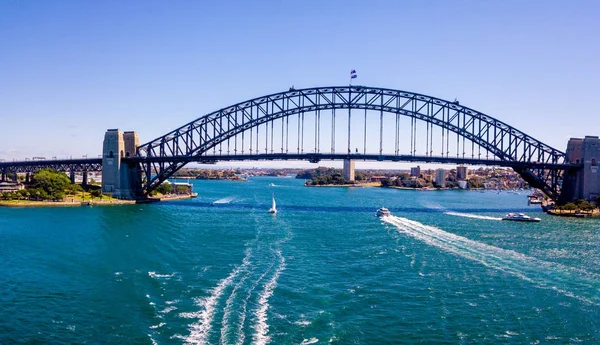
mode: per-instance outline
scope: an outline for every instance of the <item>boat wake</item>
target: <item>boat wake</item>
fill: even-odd
[[[217,200],[211,203],[215,204],[227,204],[235,200],[235,198],[234,196],[230,196],[220,199]]]
[[[253,337],[253,343],[263,345],[269,343],[270,337],[267,335],[269,328],[267,316],[267,311],[269,307],[269,298],[273,295],[273,291],[277,285],[277,281],[281,273],[285,268],[285,258],[281,255],[281,250],[277,250],[276,254],[279,264],[270,280],[266,283],[258,301],[258,308],[255,313],[256,321],[254,328],[256,332]]]
[[[229,272],[228,276],[218,281],[215,287],[210,291],[209,296],[195,299],[195,304],[201,309],[196,312],[178,314],[181,318],[197,319],[187,327],[191,333],[186,337],[180,336],[185,344],[243,344],[250,336],[252,344],[267,344],[270,340],[268,318],[269,302],[275,291],[280,276],[286,266],[282,250],[283,245],[291,239],[291,231],[280,221],[276,222],[277,228],[265,234],[264,217],[262,211],[260,216],[254,215],[258,230],[254,239],[246,243],[245,255],[241,263]],[[274,242],[266,242],[274,236],[279,237]],[[284,225],[283,229],[278,225]]]
[[[449,212],[444,212],[444,214],[455,216],[470,218],[476,219],[489,220],[502,220],[502,218],[496,217],[487,216],[472,214],[468,213],[464,213],[448,211]]]
[[[241,272],[246,269],[250,262],[250,250],[246,249],[246,254],[241,265],[233,269],[227,277],[219,281],[216,287],[213,289],[208,297],[195,299],[196,305],[203,308],[202,312],[186,313],[179,314],[185,318],[195,318],[199,321],[190,325],[190,335],[184,339],[186,344],[207,344],[209,339],[216,307],[219,300],[223,294],[226,288],[230,286]]]
[[[427,244],[456,255],[479,263],[487,267],[501,271],[529,282],[539,288],[555,290],[565,296],[577,299],[582,302],[600,306],[600,296],[596,293],[600,287],[600,276],[583,270],[544,261],[510,250],[506,250],[469,239],[443,230],[433,226],[425,225],[419,222],[396,216],[383,217],[383,220],[397,228],[400,232]]]

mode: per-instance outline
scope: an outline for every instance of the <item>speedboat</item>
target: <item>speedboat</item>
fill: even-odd
[[[534,218],[526,215],[522,213],[517,214],[513,213],[509,213],[504,217],[503,216],[502,220],[512,221],[533,222],[539,222],[542,220],[539,218]]]
[[[376,213],[376,216],[381,218],[384,217],[391,216],[391,214],[389,210],[387,208],[383,207],[379,209],[378,209]]]

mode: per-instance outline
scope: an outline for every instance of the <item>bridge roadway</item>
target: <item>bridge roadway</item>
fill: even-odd
[[[402,155],[385,154],[381,155],[377,154],[346,154],[324,153],[304,153],[302,154],[278,153],[266,154],[228,155],[205,155],[192,157],[186,156],[144,157],[138,157],[124,158],[123,161],[134,161],[139,163],[182,162],[196,162],[208,164],[213,164],[219,161],[247,161],[252,160],[256,161],[267,160],[304,160],[313,163],[329,160],[341,160],[348,159],[362,161],[420,162],[426,163],[463,164],[470,165],[499,166],[517,168],[543,169],[570,168],[581,168],[582,164],[563,164],[518,162],[497,160],[469,158],[432,156]]]
[[[548,163],[504,161],[496,159],[487,159],[452,157],[384,154],[359,154],[311,153],[268,153],[266,154],[224,155],[180,156],[148,157],[131,157],[123,158],[123,162],[142,163],[153,163],[196,162],[204,164],[214,164],[220,161],[249,161],[302,160],[317,163],[321,161],[350,159],[361,161],[421,162],[426,163],[461,164],[479,166],[498,166],[516,168],[545,169],[580,169],[583,164],[556,164]],[[77,172],[88,171],[102,171],[102,158],[96,158],[85,159],[43,160],[27,161],[0,162],[0,171],[21,173],[32,172],[45,168],[50,168],[60,171],[73,171]]]
[[[102,171],[102,158],[83,158],[81,159],[39,160],[18,161],[4,162],[0,162],[0,172],[6,172],[29,173],[46,168],[51,168],[60,171],[73,171],[77,172],[90,171]]]

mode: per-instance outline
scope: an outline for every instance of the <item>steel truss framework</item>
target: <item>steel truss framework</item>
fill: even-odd
[[[32,173],[36,171],[48,168],[62,172],[81,172],[102,171],[102,161],[101,157],[96,159],[76,159],[54,160],[21,161],[19,162],[0,162],[0,173],[4,176],[10,173]]]
[[[217,160],[304,159],[316,162],[322,159],[337,159],[344,158],[401,161],[431,161],[450,162],[450,133],[456,138],[456,159],[451,162],[470,162],[464,153],[471,144],[471,161],[483,164],[513,167],[530,185],[541,189],[554,200],[558,199],[565,170],[580,169],[580,165],[566,164],[564,153],[555,149],[509,125],[488,115],[453,102],[421,94],[398,90],[361,86],[344,86],[340,87],[319,87],[286,91],[245,101],[203,116],[139,147],[136,157],[130,159],[139,163],[142,174],[142,185],[141,194],[146,195],[188,162],[212,162]],[[350,110],[348,112],[348,154],[335,154],[335,123],[336,109],[361,109],[365,110],[364,151],[361,158],[351,152],[350,140],[351,132]],[[372,112],[379,114],[379,146],[377,152],[368,154],[366,136],[367,110],[371,111],[370,120],[377,121]],[[400,153],[400,117],[410,117],[410,151],[408,155]],[[324,128],[331,133],[332,148],[329,157],[321,153],[320,141],[322,118],[329,116],[330,128]],[[427,124],[425,155],[417,156],[417,122]],[[395,138],[384,137],[383,113],[395,114]],[[315,150],[311,153],[304,153],[304,128],[314,129]],[[290,147],[289,120],[293,115],[297,116],[297,148]],[[434,155],[433,145],[434,127],[441,133],[441,155]],[[258,129],[264,126],[265,154],[259,152]],[[383,152],[383,141],[394,140],[396,150],[391,154]],[[280,150],[274,150],[274,133],[280,126],[282,131],[276,135],[281,136]],[[305,113],[314,113],[314,122],[304,124]],[[252,148],[254,128],[256,131],[256,147]],[[232,154],[230,147],[232,140],[234,148]],[[462,138],[462,158],[460,150]]]

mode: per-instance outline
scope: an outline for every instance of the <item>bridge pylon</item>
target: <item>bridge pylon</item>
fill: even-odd
[[[139,139],[137,133],[133,131],[123,132],[118,129],[109,129],[105,134],[103,147],[102,170],[102,192],[117,198],[126,199],[135,199],[136,193],[140,187],[141,181],[137,164],[128,162],[123,159],[134,155],[139,144]]]
[[[598,167],[598,162],[600,159],[600,140],[598,136],[585,136],[585,138],[571,138],[568,143],[566,152],[565,161],[572,164],[583,164],[582,169],[565,170],[565,174],[560,201],[565,202],[581,199],[592,201],[596,201],[596,199],[600,194],[600,174]]]
[[[350,159],[344,159],[343,164],[343,177],[348,181],[354,181],[355,179],[355,161]]]

